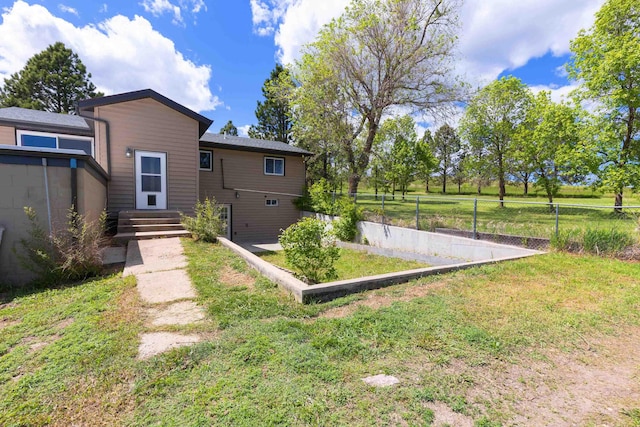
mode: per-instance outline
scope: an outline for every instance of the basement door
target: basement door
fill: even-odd
[[[220,212],[220,218],[224,221],[225,225],[223,232],[223,234],[228,240],[232,241],[232,217],[231,212],[232,206],[228,204],[224,204],[220,207],[222,208]]]
[[[163,210],[167,208],[166,157],[166,153],[143,151],[135,151],[136,197],[136,209],[154,209]]]

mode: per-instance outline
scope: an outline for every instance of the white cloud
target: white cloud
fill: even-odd
[[[78,10],[72,7],[68,6],[67,6],[63,4],[59,4],[58,7],[62,12],[68,13],[72,14],[76,16],[79,16]]]
[[[591,27],[595,14],[605,0],[521,0],[515,2],[511,0],[466,0],[460,11],[461,26],[459,48],[460,59],[458,70],[475,85],[482,84],[496,78],[501,72],[521,66],[531,59],[550,52],[554,55],[563,55],[569,51],[569,41],[576,36],[579,29]],[[251,0],[254,30],[259,35],[274,35],[274,42],[278,49],[278,59],[285,64],[299,58],[301,47],[313,40],[322,26],[342,13],[349,0]]]
[[[568,101],[570,93],[578,88],[580,86],[576,83],[573,83],[565,86],[549,85],[538,85],[530,86],[530,88],[534,94],[536,94],[542,91],[549,91],[551,96],[552,101],[559,103],[563,101]]]
[[[162,15],[165,13],[173,13],[173,24],[182,24],[183,20],[181,10],[179,6],[173,4],[167,0],[143,0],[140,4],[144,8],[146,12],[150,12],[153,16],[157,17]]]
[[[23,68],[29,58],[57,41],[61,41],[78,54],[91,73],[94,84],[106,94],[111,94],[150,88],[196,111],[212,110],[223,104],[217,96],[213,96],[209,87],[211,68],[207,65],[198,65],[187,59],[177,51],[173,42],[154,29],[149,21],[137,15],[132,19],[118,15],[110,18],[96,25],[77,27],[71,23],[53,15],[42,5],[30,5],[21,0],[15,2],[11,8],[4,9],[0,26],[0,80]]]
[[[104,5],[103,3],[99,10],[100,13],[107,13],[108,9],[108,4],[104,3]]]
[[[237,126],[238,132],[238,136],[244,137],[248,137],[248,132],[251,126],[252,125],[245,125],[243,126]]]
[[[530,59],[542,56],[550,51],[555,57],[569,53],[569,41],[576,36],[580,29],[590,27],[594,20],[594,14],[605,0],[565,0],[561,2],[554,0],[522,0],[515,2],[508,0],[493,0],[489,2],[480,0],[469,0],[464,3],[461,12],[462,29],[459,48],[462,56],[462,62],[459,69],[464,73],[469,81],[482,84],[494,79],[503,71],[517,68],[526,64]]]

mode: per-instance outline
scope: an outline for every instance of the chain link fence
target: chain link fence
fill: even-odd
[[[562,233],[580,232],[589,229],[595,229],[637,232],[640,225],[640,206],[625,206],[620,210],[616,211],[614,206],[535,202],[519,200],[505,200],[501,203],[498,199],[488,198],[473,198],[437,196],[407,196],[383,194],[358,194],[350,196],[364,212],[365,220],[375,222],[478,239],[487,240],[535,249],[546,249],[549,245],[550,239]],[[332,194],[332,200],[337,200],[341,194]]]

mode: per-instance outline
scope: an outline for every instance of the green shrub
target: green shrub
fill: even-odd
[[[332,233],[328,232],[324,222],[315,218],[307,217],[292,225],[282,232],[279,239],[284,251],[286,262],[306,280],[312,284],[335,279],[337,275],[334,264],[340,255],[340,250],[336,246]]]
[[[102,263],[100,250],[105,243],[106,214],[104,210],[97,221],[89,221],[71,208],[67,214],[66,228],[62,230],[55,230],[49,235],[42,227],[34,209],[26,206],[24,210],[29,222],[29,238],[19,240],[24,251],[16,253],[20,263],[24,268],[36,274],[37,278],[35,282],[42,285],[79,280],[100,274],[102,270]]]
[[[194,209],[195,217],[188,216],[181,213],[181,221],[184,227],[193,235],[194,239],[209,242],[216,242],[218,235],[223,233],[226,224],[221,217],[223,207],[216,202],[215,198],[206,198],[204,202],[198,201]]]
[[[311,186],[309,190],[309,195],[311,202],[311,207],[314,212],[324,213],[329,215],[333,215],[337,214],[337,207],[334,199],[334,195],[332,194],[330,184],[323,178]]]
[[[355,239],[357,232],[357,222],[362,220],[364,218],[362,209],[357,206],[352,199],[346,197],[339,199],[338,208],[339,219],[333,222],[333,226],[334,232],[337,238],[343,241],[351,242]]]

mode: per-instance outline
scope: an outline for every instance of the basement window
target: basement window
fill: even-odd
[[[53,149],[69,149],[80,150],[94,158],[94,138],[71,135],[55,134],[51,133],[17,130],[17,142],[19,146],[30,147],[48,148]]]
[[[265,201],[265,205],[268,206],[275,207],[273,206],[278,206],[278,199],[266,199]]]

